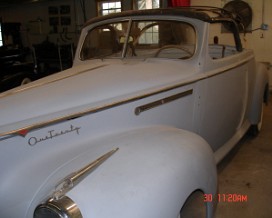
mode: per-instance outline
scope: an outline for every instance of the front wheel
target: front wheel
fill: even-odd
[[[24,78],[23,78],[20,84],[20,85],[24,85],[29,83],[33,81],[29,78],[27,77],[26,77]]]

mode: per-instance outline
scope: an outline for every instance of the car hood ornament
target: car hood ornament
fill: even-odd
[[[99,157],[99,158],[85,166],[77,171],[72,173],[65,178],[61,181],[58,184],[55,188],[55,190],[52,196],[52,199],[57,200],[61,198],[70,190],[78,184],[92,172],[100,165],[116,152],[120,148],[116,148],[114,149]]]

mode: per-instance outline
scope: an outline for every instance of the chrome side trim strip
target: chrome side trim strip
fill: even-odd
[[[192,94],[193,92],[193,90],[192,89],[184,92],[173,95],[156,101],[140,106],[136,108],[135,109],[135,115],[140,115],[140,113],[162,105],[176,100],[181,98]]]
[[[89,71],[101,68],[107,65],[105,64],[102,65],[85,70],[81,71],[78,72],[70,75],[67,75],[63,77],[54,79],[49,82],[45,82],[34,85],[30,85],[26,87],[23,87],[19,89],[13,90],[13,89],[9,91],[5,92],[2,94],[0,94],[0,98],[3,98],[7,96],[12,95],[16,93],[22,92],[27,90],[42,86],[53,83],[57,81],[58,81],[75,76]]]
[[[216,72],[211,71],[201,75],[197,78],[194,78],[181,83],[154,91],[146,94],[140,95],[126,99],[125,99],[107,104],[94,108],[90,108],[86,110],[67,115],[50,120],[38,123],[34,123],[34,124],[17,129],[12,130],[5,132],[0,133],[0,137],[6,136],[13,135],[18,135],[25,136],[29,131],[53,124],[61,122],[67,120],[72,119],[83,116],[89,114],[95,113],[101,111],[118,106],[138,100],[140,100],[150,96],[158,94],[179,88],[183,86],[191,84],[199,81],[219,75],[229,70],[231,70],[248,62],[250,58],[247,59],[239,62],[228,67],[223,67],[222,71]]]

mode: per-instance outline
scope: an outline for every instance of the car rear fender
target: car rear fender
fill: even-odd
[[[251,124],[258,124],[261,118],[262,110],[262,104],[265,103],[267,104],[269,99],[269,81],[267,65],[264,63],[257,63],[256,68],[256,75],[255,79],[253,97],[251,106],[250,119]]]
[[[36,206],[40,203],[45,202],[50,196],[50,188],[55,187],[54,177],[69,169],[81,168],[86,165],[87,161],[93,161],[93,154],[101,153],[101,155],[113,149],[119,148],[119,149],[74,187],[64,194],[74,201],[81,212],[83,217],[100,217],[98,218],[110,217],[151,218],[149,217],[166,218],[176,218],[180,210],[188,197],[196,190],[200,190],[204,193],[215,194],[217,189],[217,175],[213,152],[207,142],[194,133],[183,130],[165,126],[153,126],[133,130],[104,139],[90,146],[90,150],[71,161],[54,173],[48,181],[40,190],[33,200],[28,214],[32,214]],[[208,204],[208,214],[212,216],[212,204]]]

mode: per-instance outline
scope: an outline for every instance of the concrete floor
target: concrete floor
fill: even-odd
[[[254,138],[249,136],[245,136],[238,145],[218,166],[218,177],[219,189],[218,191],[221,202],[218,202],[215,218],[272,218],[272,99],[271,97],[269,105],[264,108],[264,117],[262,130],[258,136]]]

